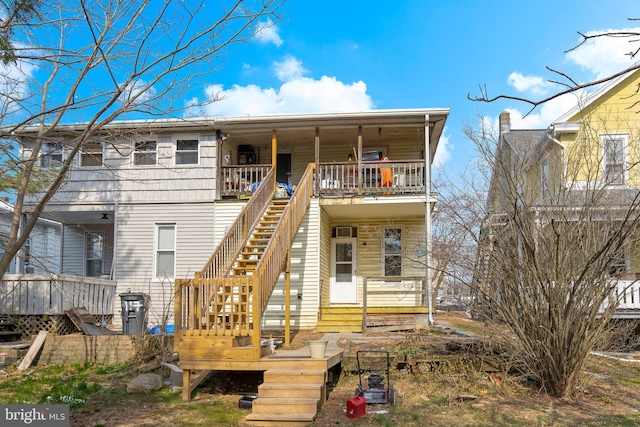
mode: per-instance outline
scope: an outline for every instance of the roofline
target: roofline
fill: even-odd
[[[636,67],[616,77],[603,84],[601,87],[591,94],[587,95],[584,103],[579,102],[570,110],[553,122],[555,124],[565,122],[569,119],[594,102],[611,89],[630,76],[639,70],[640,62],[636,62],[632,67]]]
[[[208,127],[219,130],[228,127],[248,126],[252,128],[283,127],[299,126],[303,122],[307,126],[320,125],[324,123],[335,126],[371,122],[372,126],[381,123],[381,120],[390,124],[397,123],[424,123],[425,116],[429,116],[429,121],[434,122],[447,117],[450,112],[450,108],[418,108],[414,109],[394,109],[351,112],[332,112],[287,114],[227,116],[183,118],[143,119],[115,121],[105,125],[103,129],[152,128],[160,129],[169,128]],[[61,131],[77,131],[85,128],[86,123],[76,123],[74,124],[61,124],[55,128]],[[29,126],[21,129],[15,133],[30,133],[39,131],[39,126]]]

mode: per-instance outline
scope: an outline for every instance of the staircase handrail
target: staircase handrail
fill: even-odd
[[[272,199],[275,192],[275,171],[272,167],[246,204],[223,238],[220,242],[200,273],[202,278],[210,278],[227,276],[241,251],[246,241],[255,227],[259,222],[260,218]]]
[[[313,182],[315,163],[310,163],[307,168],[275,228],[273,236],[267,245],[262,258],[256,267],[254,274],[254,284],[259,285],[253,287],[254,299],[254,319],[260,319],[264,313],[266,306],[284,266],[287,254],[292,245],[300,225],[305,215],[313,193]]]

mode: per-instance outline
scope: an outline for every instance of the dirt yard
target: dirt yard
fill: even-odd
[[[329,427],[348,426],[440,426],[444,425],[503,426],[635,426],[640,425],[640,363],[595,356],[590,358],[584,370],[578,392],[571,399],[559,400],[548,397],[531,378],[517,373],[504,364],[485,326],[472,321],[457,313],[446,313],[435,318],[440,324],[466,331],[468,335],[483,336],[484,341],[452,334],[450,329],[437,328],[429,332],[370,333],[358,338],[342,339],[337,343],[345,349],[342,374],[338,375],[325,403],[313,426]],[[134,376],[146,369],[139,364],[117,365],[73,365],[30,368],[25,374],[10,368],[0,372],[0,403],[30,402],[71,403],[72,426],[82,427],[111,426],[244,426],[242,419],[249,411],[238,407],[238,401],[246,392],[255,392],[261,381],[261,372],[212,373],[195,391],[192,402],[184,403],[178,393],[165,388],[157,392],[128,394],[125,386]],[[390,382],[395,390],[397,404],[367,405],[367,415],[353,420],[345,415],[346,400],[353,396],[359,381],[354,358],[357,350],[382,349],[388,351],[392,359]],[[295,335],[292,345],[297,348],[322,335],[304,331]],[[623,356],[636,360],[640,354],[632,353]],[[170,373],[162,369],[155,371],[167,377]]]

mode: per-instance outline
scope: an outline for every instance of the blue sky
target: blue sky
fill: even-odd
[[[473,151],[461,131],[465,124],[475,122],[480,114],[494,123],[501,110],[510,109],[514,128],[544,128],[574,105],[575,99],[568,98],[543,106],[522,120],[528,106],[511,101],[502,101],[490,104],[469,101],[466,94],[479,95],[479,85],[486,85],[491,96],[503,93],[538,98],[559,88],[546,82],[557,77],[545,70],[545,65],[565,72],[582,83],[622,69],[632,62],[623,54],[631,49],[628,40],[599,39],[570,54],[564,52],[579,41],[578,31],[585,32],[640,27],[640,23],[626,19],[640,16],[636,1],[611,1],[605,7],[602,1],[435,1],[325,1],[288,0],[281,10],[283,21],[266,27],[261,38],[250,44],[235,46],[224,59],[221,69],[209,77],[210,85],[193,97],[202,101],[205,92],[222,94],[227,98],[208,107],[204,113],[212,115],[231,115],[328,111],[352,111],[375,109],[450,107],[451,111],[437,158],[450,170],[463,169]]]

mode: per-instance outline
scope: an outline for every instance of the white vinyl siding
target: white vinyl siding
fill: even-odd
[[[100,234],[104,236],[103,245],[103,257],[102,261],[101,274],[110,274],[113,256],[113,224],[85,224],[81,226],[74,226],[66,225],[63,232],[64,240],[62,259],[62,273],[67,274],[74,274],[84,276],[88,273],[86,270],[86,234]]]
[[[155,271],[154,253],[156,245],[156,224],[175,224],[176,229],[175,244],[175,278],[193,278],[194,273],[201,270],[215,249],[214,236],[217,220],[213,221],[214,203],[191,203],[159,204],[150,203],[146,204],[120,204],[116,215],[117,221],[117,249],[118,257],[116,265],[117,293],[130,292],[141,292],[150,295],[149,320],[150,326],[158,324],[164,319],[169,323],[173,323],[173,280],[164,278],[154,279]],[[120,308],[116,305],[115,321],[121,322]]]

